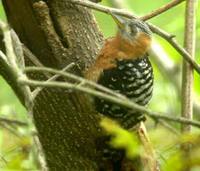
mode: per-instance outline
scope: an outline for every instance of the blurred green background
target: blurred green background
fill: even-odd
[[[0,121],[0,170],[38,170],[38,164],[37,155],[35,151],[32,136],[33,131],[32,126],[24,127],[16,127],[8,125]],[[154,64],[155,83],[154,94],[150,106],[152,110],[165,112],[171,115],[180,115],[180,100],[177,95],[175,86],[165,76],[161,74],[157,66]],[[0,76],[0,117],[20,120],[27,123],[30,123],[29,118],[25,109],[20,103],[11,89],[5,81]],[[174,34],[181,45],[183,45],[184,31],[184,13],[185,3],[182,4],[150,20],[154,24],[170,33]],[[155,128],[151,121],[149,127],[155,131],[150,132],[152,140],[155,144],[159,156],[162,164],[167,158],[171,160],[170,156],[174,156],[178,155],[177,151],[171,150],[177,147],[172,143],[176,136],[166,131],[155,130]],[[140,16],[150,12],[155,9],[171,1],[168,0],[161,0],[157,1],[153,0],[121,0],[121,1],[126,9]],[[111,17],[100,12],[94,12],[100,28],[106,38],[113,36],[116,32],[116,26]],[[167,42],[157,36],[155,36],[156,41],[162,46],[169,57],[177,66],[181,68],[182,58]],[[196,61],[200,63],[200,11],[200,6],[198,3],[197,25],[196,32],[197,30],[196,41]],[[200,77],[195,72],[194,93],[198,101],[200,101]],[[5,21],[6,20],[3,9],[2,4],[0,4],[0,18]],[[103,0],[102,4],[108,6],[112,6],[112,3],[108,0]],[[174,124],[172,125],[178,130],[180,125]],[[176,158],[172,159],[172,163],[179,160]],[[200,117],[200,112],[195,114]],[[196,168],[196,171],[200,170],[200,168]],[[166,169],[170,170],[170,166]]]

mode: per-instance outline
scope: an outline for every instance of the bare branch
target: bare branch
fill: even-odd
[[[183,61],[183,65],[182,82],[182,117],[189,118],[187,119],[192,119],[193,117],[193,105],[192,107],[193,101],[193,96],[192,92],[193,88],[193,68],[189,65]],[[188,0],[186,3],[185,25],[185,36],[184,45],[187,51],[191,56],[192,59],[194,59],[195,53],[195,24],[196,26],[195,15],[196,5],[195,1],[191,0]],[[188,126],[184,125],[182,127],[183,132],[190,132],[191,130],[191,126],[187,125]]]
[[[17,137],[21,138],[22,136],[18,131],[17,133],[16,128],[11,127],[11,125],[6,124],[8,123],[2,123],[4,122],[1,123],[0,121],[0,127],[1,127],[6,130],[8,131]]]
[[[8,64],[7,58],[5,54],[0,50],[0,57],[6,65],[7,64]]]
[[[23,60],[24,58],[23,53],[19,52],[18,55],[20,56],[16,56],[13,45],[15,45],[20,48],[21,44],[17,38],[16,37],[12,39],[12,34],[14,34],[15,33],[10,31],[12,30],[8,27],[8,25],[2,21],[0,21],[0,29],[2,30],[5,43],[6,54],[7,62],[8,60],[8,65],[9,67],[7,68],[12,75],[10,76],[14,77],[14,80],[17,81],[17,78],[20,77],[25,77],[27,76],[23,74],[22,70]],[[23,94],[25,98],[25,104],[27,108],[31,108],[32,104],[32,100],[31,91],[29,87],[27,86],[18,87]],[[17,62],[21,61],[21,64]],[[14,41],[16,42],[13,42]]]
[[[173,133],[177,135],[180,135],[180,133],[177,129],[173,127],[169,124],[166,122],[162,120],[159,120],[159,124],[167,129]]]
[[[193,69],[189,64],[184,61],[183,61],[182,82],[182,96],[181,111],[182,117],[188,119],[192,119],[193,117]],[[189,54],[190,54],[192,59],[194,59],[195,53],[195,38],[196,30],[195,32],[196,20],[196,7],[197,1],[191,0],[187,0],[186,2],[185,17],[185,33],[184,44],[185,48]],[[191,144],[192,143],[188,142],[183,144],[181,146],[185,156],[187,156],[188,159],[191,163],[191,156],[190,152],[191,148]],[[191,125],[181,125],[182,132],[185,133],[190,133],[192,128]],[[184,170],[185,171],[191,171],[191,166],[187,164],[186,163]]]
[[[68,3],[72,3],[83,6],[102,12],[109,14],[114,13],[121,16],[129,18],[137,18],[137,16],[123,9],[119,9],[108,7],[98,4],[85,0],[86,1],[78,0],[72,0]]]
[[[13,68],[13,70],[18,70],[17,67],[18,69],[16,62],[16,58],[12,44],[11,34],[10,29],[7,24],[1,21],[0,22],[0,27],[3,33],[5,44],[6,53],[8,64],[12,66]]]
[[[186,0],[172,0],[172,1],[157,9],[148,14],[144,15],[145,16],[140,17],[140,19],[146,21],[144,20],[148,20],[156,16],[160,15],[160,14],[165,12],[170,9],[176,6],[185,1]]]
[[[44,67],[26,67],[24,70],[24,72],[47,72],[62,76],[64,76],[64,77],[72,79],[79,82],[76,86],[81,86],[82,83],[85,83],[83,84],[91,86],[99,90],[101,90],[101,91],[112,95],[115,96],[122,98],[126,98],[125,97],[119,94],[117,94],[111,90],[105,87],[88,80],[87,80],[83,78],[70,73],[65,72],[58,70],[50,68]]]
[[[106,94],[105,91],[100,91],[93,89],[90,87],[83,85],[85,86],[83,86],[79,84],[83,82],[88,83],[88,80],[85,79],[72,74],[59,71],[49,68],[40,68],[30,67],[25,70],[27,71],[50,71],[53,73],[58,74],[65,76],[69,78],[69,77],[75,80],[79,80],[79,83],[60,82],[50,81],[52,82],[30,80],[22,78],[19,78],[19,83],[23,85],[37,86],[46,87],[56,87],[74,90],[76,90],[87,93],[94,96],[108,100],[114,103],[116,103],[131,109],[139,111],[154,119],[160,119],[172,121],[181,123],[186,124],[190,124],[197,127],[200,127],[200,122],[187,119],[178,117],[170,117],[170,115],[158,113],[159,112],[154,112],[148,109],[133,102],[127,98],[118,93],[115,92],[109,89],[110,94]],[[99,86],[98,84],[94,83],[92,83],[93,87],[94,88]]]
[[[25,122],[13,119],[9,119],[4,117],[0,117],[0,123],[4,123],[10,125],[23,126],[27,126],[29,125]]]
[[[23,43],[22,48],[23,46],[23,51],[24,55],[28,57],[28,60],[29,58],[31,62],[36,66],[43,67],[44,66],[37,58]]]
[[[42,87],[38,87],[32,92],[33,100],[35,99],[35,98],[38,94],[43,88]],[[55,81],[60,75],[61,74],[57,74],[53,76],[48,79],[47,82],[50,81]],[[62,70],[63,72],[68,70],[76,64],[74,63],[72,63],[68,65],[63,69]]]
[[[153,32],[154,32],[169,42],[177,51],[178,52],[182,55],[182,58],[183,56],[185,60],[193,66],[196,71],[200,74],[200,65],[195,62],[193,58],[191,58],[191,55],[183,48],[179,45],[174,37],[174,35],[171,35],[155,26],[151,24],[148,25],[151,27],[151,28]]]

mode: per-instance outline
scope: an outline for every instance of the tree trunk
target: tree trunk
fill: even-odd
[[[52,0],[46,1],[24,0],[2,0],[9,23],[17,33],[22,43],[29,48],[42,64],[49,67],[61,69],[72,62],[76,62],[76,66],[71,70],[76,74],[81,75],[81,71],[91,63],[96,55],[101,46],[103,38],[97,27],[94,17],[88,9],[70,4],[68,0]],[[98,170],[98,155],[95,148],[95,140],[101,133],[99,126],[99,120],[92,108],[85,94],[76,92],[69,90],[64,90],[52,88],[46,88],[38,94],[34,102],[33,114],[34,122],[38,132],[39,139],[42,145],[47,163],[50,170]],[[24,105],[23,98],[18,91],[16,83],[3,69],[1,65],[1,73],[10,84]],[[28,57],[25,58],[26,65],[32,65]],[[36,79],[42,79],[37,75],[30,75]]]

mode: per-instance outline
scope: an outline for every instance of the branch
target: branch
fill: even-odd
[[[34,101],[35,98],[43,88],[41,87],[36,88],[32,93],[33,99]],[[75,63],[72,63],[66,66],[66,67],[62,69],[63,72],[68,70],[72,68],[74,65],[75,67]],[[47,82],[50,81],[55,81],[60,75],[61,74],[57,74],[53,76],[48,79]]]
[[[106,13],[110,15],[112,13],[114,13],[121,16],[129,18],[137,18],[137,16],[123,9],[118,9],[104,6],[99,4],[93,3],[87,0],[81,1],[83,0],[70,0],[69,4],[70,3],[71,3],[79,5],[86,7],[102,12]]]
[[[22,71],[25,66],[24,61],[24,57],[22,45],[16,33],[8,27],[9,26],[0,20],[0,28],[3,34],[6,50],[6,56],[1,50],[0,53],[1,61],[6,69],[7,73],[9,73],[13,80],[16,84],[19,90],[23,97],[23,101],[25,106],[26,107],[29,114],[32,114],[33,101],[31,89],[27,85],[19,86],[17,81],[18,77],[26,78],[26,76]],[[8,124],[13,125],[27,126],[29,124],[16,120],[10,120],[6,118],[0,118],[0,125],[14,134],[19,137],[22,136],[15,132],[16,129],[14,129],[10,128]],[[42,163],[41,166],[43,166]]]
[[[183,61],[183,65],[182,82],[182,117],[189,118],[187,119],[192,119],[193,117],[193,105],[192,107],[193,101],[193,96],[192,92],[193,82],[193,68],[189,65]],[[195,1],[191,0],[188,0],[186,3],[185,25],[185,36],[184,45],[186,49],[193,59],[194,59],[195,53],[195,27],[196,23],[195,18],[195,10],[196,5]],[[183,125],[182,128],[183,132],[189,132],[191,131],[191,127],[189,125],[187,126]]]
[[[11,125],[23,126],[27,126],[29,125],[25,122],[13,119],[3,118],[5,117],[0,117],[0,123],[5,123]]]
[[[198,73],[200,74],[200,65],[199,65],[192,59],[190,54],[183,48],[177,43],[174,37],[174,35],[169,34],[161,29],[152,24],[148,23],[147,23],[152,31],[153,32],[157,34],[166,40],[181,54],[184,59],[192,65],[197,72]],[[93,3],[89,1],[85,0],[86,1],[76,0],[72,0],[68,3],[72,3],[83,6],[100,11],[108,14],[113,13],[120,15],[124,17],[132,19],[135,18],[139,18],[135,15],[134,15],[131,13],[124,10],[114,8],[106,7],[102,5]]]
[[[189,53],[183,48],[179,45],[174,37],[174,35],[171,35],[155,26],[151,24],[149,24],[150,27],[152,31],[160,36],[169,42],[169,44],[173,46],[186,61],[191,64],[193,68],[197,71],[198,74],[200,74],[200,65],[196,63]]]
[[[192,119],[193,117],[193,80],[193,69],[189,64],[184,61],[183,61],[182,82],[182,92],[181,111],[182,117],[183,117],[187,119]],[[185,33],[184,44],[185,48],[189,54],[190,54],[192,59],[194,59],[195,53],[195,39],[196,31],[195,33],[196,19],[196,4],[194,0],[187,0],[186,2],[185,17]],[[184,153],[184,157],[188,156],[187,157],[187,161],[191,162],[191,156],[192,154],[190,153],[191,149],[191,144],[192,143],[189,142],[182,144],[181,149],[182,149]],[[182,132],[185,133],[190,133],[192,129],[191,125],[181,125]],[[184,168],[184,171],[191,171],[191,166],[187,163]]]
[[[43,67],[44,66],[37,58],[24,44],[22,46],[24,55],[36,66]]]
[[[47,72],[62,76],[67,78],[72,79],[79,82],[77,86],[80,86],[87,85],[91,86],[96,89],[109,94],[115,96],[119,98],[126,98],[120,94],[117,94],[114,92],[112,90],[100,85],[93,82],[85,79],[83,78],[70,73],[65,72],[51,68],[43,67],[26,67],[24,70],[24,72]]]
[[[145,21],[150,19],[161,14],[162,13],[163,13],[172,8],[176,6],[185,1],[186,0],[172,0],[172,1],[167,4],[166,4],[163,6],[153,11],[152,12],[141,17],[140,18],[140,19]]]
[[[160,120],[159,119],[159,124],[173,133],[177,135],[180,135],[180,133],[177,129],[173,127],[168,123],[166,121]]]
[[[48,87],[57,87],[67,89],[76,90],[87,93],[91,95],[99,97],[112,102],[115,103],[119,104],[130,109],[139,111],[154,119],[161,119],[186,124],[190,124],[192,125],[200,128],[200,122],[187,119],[179,117],[170,117],[169,115],[165,114],[165,115],[160,113],[149,110],[144,107],[137,104],[133,102],[127,98],[118,93],[106,88],[105,89],[103,88],[103,91],[100,91],[102,86],[99,85],[93,82],[89,85],[94,88],[98,87],[100,89],[96,90],[91,88],[86,85],[86,83],[91,82],[85,79],[69,73],[67,73],[49,68],[43,68],[29,67],[24,71],[28,72],[33,71],[37,72],[42,71],[48,71],[52,73],[59,74],[66,77],[70,78],[76,81],[80,81],[78,83],[60,82],[51,81],[51,82],[42,81],[38,81],[21,78],[18,80],[20,84],[25,85],[35,86]],[[109,90],[109,95],[106,91],[106,94],[104,90]]]
[[[6,55],[3,56],[5,56],[7,60],[5,62],[7,61],[7,69],[10,74],[11,72],[11,75],[15,81],[16,81],[18,77],[27,77],[22,72],[24,58],[23,53],[20,53],[23,51],[21,45],[17,36],[14,31],[9,28],[7,24],[6,24],[0,20],[0,29],[2,30],[5,43]],[[19,89],[22,93],[24,96],[25,100],[25,104],[28,109],[31,109],[32,103],[31,89],[27,86],[21,86],[23,87],[19,87]],[[15,51],[17,50],[19,56],[16,56]],[[15,45],[15,48],[18,47],[16,48],[18,49],[14,49],[13,45]],[[4,52],[1,52],[1,57],[3,53]]]

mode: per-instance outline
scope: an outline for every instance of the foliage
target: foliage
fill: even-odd
[[[105,130],[112,138],[110,142],[111,146],[112,146],[118,149],[125,149],[126,153],[126,156],[130,159],[132,159],[142,154],[142,147],[139,143],[139,141],[136,134],[132,132],[127,131],[120,127],[119,124],[118,124],[112,120],[107,118],[103,118],[100,124]]]

